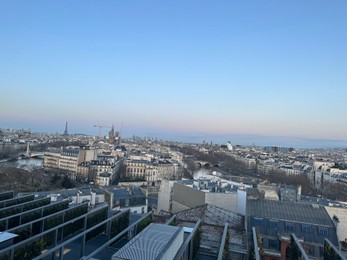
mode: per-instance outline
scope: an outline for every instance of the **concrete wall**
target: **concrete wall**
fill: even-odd
[[[206,203],[218,207],[234,212],[237,212],[238,197],[236,192],[234,193],[212,193],[210,192],[205,194],[206,199]]]
[[[162,210],[169,212],[170,212],[171,197],[171,193],[173,186],[174,182],[172,181],[163,180],[161,183],[160,188],[158,194],[158,199],[157,212],[155,213],[159,213]]]
[[[171,213],[173,213],[174,214],[184,210],[190,209],[191,208],[187,206],[177,202],[176,201],[172,201],[172,208]]]
[[[174,183],[173,190],[173,200],[190,208],[193,208],[202,205],[206,204],[205,197],[206,193],[177,183]]]

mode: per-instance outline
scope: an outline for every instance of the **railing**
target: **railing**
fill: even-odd
[[[228,227],[228,223],[225,223],[223,232],[222,239],[219,250],[218,257],[217,259],[220,260],[224,259],[223,258],[224,249],[226,240],[227,240]],[[228,245],[227,246],[228,248]]]
[[[180,248],[174,259],[175,260],[189,259],[189,260],[193,259],[193,242],[195,234],[197,231],[201,223],[201,219],[199,219],[194,226],[192,231],[188,237],[184,242]]]
[[[258,240],[256,228],[254,227],[252,227],[253,238],[254,250],[254,254],[255,260],[259,260],[261,259],[260,256],[260,249],[258,244]]]
[[[108,247],[115,242],[125,234],[129,231],[136,227],[140,222],[149,216],[153,214],[152,210],[151,212],[149,212],[143,216],[138,220],[129,226],[114,237],[104,244],[87,256],[82,257],[81,259],[84,260],[91,259],[107,247]]]

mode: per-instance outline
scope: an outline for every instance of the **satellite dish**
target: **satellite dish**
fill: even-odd
[[[218,174],[216,173],[218,172],[214,171],[213,170],[212,175],[216,176]]]

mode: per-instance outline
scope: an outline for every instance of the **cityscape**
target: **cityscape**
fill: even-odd
[[[221,145],[206,141],[199,143],[188,143],[137,136],[125,138],[112,126],[95,125],[100,134],[95,136],[70,134],[67,121],[61,134],[33,132],[22,129],[0,129],[1,220],[2,238],[1,257],[15,259],[44,259],[48,257],[70,259],[157,259],[242,259],[345,259],[347,252],[347,149],[336,148],[324,149],[300,149],[291,147],[271,146],[262,147],[239,145],[229,141]],[[101,128],[107,128],[107,135],[102,135]],[[159,244],[154,250],[152,243]]]
[[[346,0],[266,1],[94,1],[0,1],[0,260],[44,259],[93,260],[347,260],[347,126],[345,105],[347,93],[347,4]]]

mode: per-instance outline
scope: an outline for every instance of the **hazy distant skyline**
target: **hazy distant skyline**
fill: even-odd
[[[347,126],[345,102],[347,94],[347,2],[343,0],[333,2],[316,0],[300,1],[169,1],[1,1],[0,6],[0,127],[29,128],[39,131],[51,131],[64,132],[65,121],[69,121],[69,133],[97,134],[94,124],[110,125],[114,123],[118,130],[123,121],[123,130],[126,135],[154,133],[162,135],[240,135],[289,136],[297,138],[334,139],[347,140]]]

